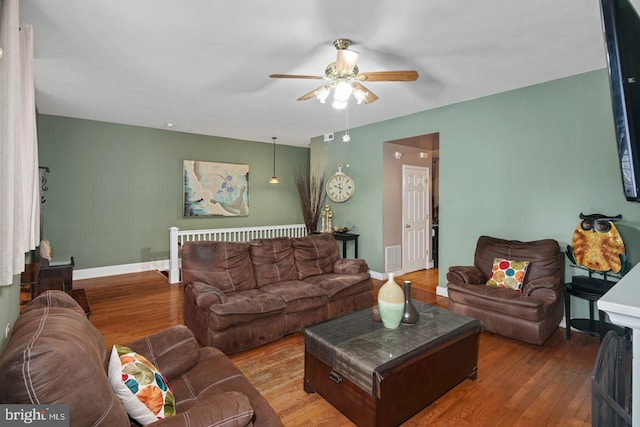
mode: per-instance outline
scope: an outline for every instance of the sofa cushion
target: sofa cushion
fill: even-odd
[[[511,260],[526,260],[530,262],[527,273],[526,281],[534,280],[541,277],[552,276],[557,275],[561,268],[561,264],[563,257],[557,255],[561,253],[557,241],[552,239],[546,239],[528,242],[524,242],[513,240],[506,240],[488,236],[480,236],[477,243],[474,260],[474,265],[481,270],[485,277],[489,277],[491,273],[494,258],[503,258]]]
[[[41,404],[68,404],[75,425],[129,426],[129,420],[126,412],[113,392],[106,373],[105,364],[106,348],[102,336],[88,320],[84,312],[72,297],[61,291],[48,291],[35,298],[15,323],[11,338],[0,358],[0,402],[7,404],[14,403],[37,402]]]
[[[169,381],[191,368],[197,363],[199,346],[197,341],[192,332],[185,325],[176,325],[134,341],[126,343],[125,345],[137,353],[145,356]]]
[[[453,283],[448,283],[448,289],[450,298],[457,304],[462,304],[471,306],[478,310],[485,312],[499,313],[508,316],[534,322],[540,322],[545,320],[547,313],[544,301],[526,296],[519,292],[515,292],[510,289],[480,285],[472,285]]]
[[[278,297],[257,289],[228,294],[227,301],[223,304],[214,304],[209,307],[210,315],[210,325],[215,330],[221,330],[264,317],[268,317],[275,313],[283,313],[286,307],[286,303]]]
[[[258,239],[250,241],[250,252],[257,286],[260,287],[282,281],[297,280],[298,278],[291,239],[283,236],[282,238]]]
[[[313,234],[308,236],[292,239],[292,243],[294,251],[294,256],[299,279],[303,280],[311,276],[333,272],[334,264],[339,257],[339,249],[334,237],[329,233]]]
[[[285,281],[271,284],[263,287],[262,290],[279,298],[286,303],[285,313],[300,312],[323,306],[327,303],[327,293],[324,289],[309,283],[304,282],[297,280]]]
[[[234,410],[241,414],[247,414],[252,407],[255,412],[256,416],[249,425],[268,427],[282,425],[275,412],[264,398],[229,358],[218,349],[214,347],[204,347],[199,350],[200,355],[197,365],[177,378],[172,379],[171,383],[175,396],[179,415],[196,405],[206,405],[222,393],[233,391],[241,393],[247,397],[250,402],[250,407],[238,402],[231,402]],[[219,425],[211,423],[206,425]],[[194,423],[190,425],[200,425]]]
[[[369,273],[345,274],[330,273],[306,278],[305,282],[313,284],[324,291],[330,299],[334,299],[361,293],[371,289],[371,282],[368,280],[370,276]]]
[[[168,382],[162,373],[150,362],[143,356],[136,353],[128,347],[120,345],[114,345],[110,356],[108,373],[109,379],[114,391],[121,401],[128,414],[140,424],[146,425],[167,417],[175,415],[176,411],[175,399]]]
[[[245,242],[192,241],[184,244],[182,248],[182,267],[183,281],[186,285],[197,280],[216,287],[224,292],[235,292],[255,288],[256,284],[249,252],[249,244]]]

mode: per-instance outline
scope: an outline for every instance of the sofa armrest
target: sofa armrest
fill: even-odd
[[[144,356],[150,361],[170,380],[178,376],[192,367],[196,364],[199,356],[199,347],[198,343],[190,329],[183,325],[177,325],[124,345],[130,348],[134,351]]]
[[[550,276],[536,278],[523,285],[523,295],[530,296],[544,301],[548,303],[552,303],[558,300],[558,299],[562,293],[562,282],[558,277]]]
[[[352,274],[365,273],[369,271],[369,268],[365,260],[360,258],[339,258],[334,264],[334,273],[343,274]]]
[[[196,305],[202,308],[206,308],[213,304],[223,304],[226,302],[227,298],[224,292],[218,288],[214,286],[199,281],[195,281],[189,286],[192,286],[196,292]]]
[[[203,401],[199,400],[195,400],[193,405],[186,411],[180,412],[173,416],[160,420],[148,425],[156,427],[176,427],[209,426],[242,427],[252,425],[252,420],[255,413],[247,396],[240,392],[231,391],[221,393],[208,397]]]
[[[482,271],[474,266],[451,266],[448,271],[446,275],[447,280],[452,283],[461,284],[486,284],[487,279]]]

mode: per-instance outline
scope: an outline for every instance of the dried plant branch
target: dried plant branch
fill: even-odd
[[[299,194],[300,204],[305,225],[309,234],[316,231],[318,222],[325,197],[324,188],[325,175],[320,173],[317,167],[312,172],[308,173],[298,170],[294,172],[294,180]]]

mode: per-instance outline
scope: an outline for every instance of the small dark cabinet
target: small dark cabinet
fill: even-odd
[[[36,261],[26,265],[25,270],[21,277],[21,292],[20,303],[22,312],[28,303],[34,298],[45,291],[52,290],[61,290],[72,296],[80,305],[88,316],[91,312],[89,303],[84,288],[73,289],[73,280],[74,258],[70,257],[68,262],[56,262],[52,264],[47,260],[36,255]]]
[[[59,263],[52,265],[45,259],[41,259],[40,269],[38,279],[32,291],[32,297],[34,298],[38,295],[48,290],[62,290],[71,295],[72,293],[74,258],[71,256],[69,262],[61,264]]]

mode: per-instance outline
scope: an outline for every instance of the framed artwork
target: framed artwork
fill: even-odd
[[[188,160],[183,160],[183,167],[183,217],[240,216],[249,216],[249,207],[248,185],[249,179],[249,166],[245,164],[236,164]]]

